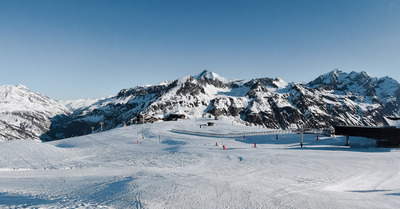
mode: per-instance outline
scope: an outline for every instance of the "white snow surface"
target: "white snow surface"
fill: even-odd
[[[61,101],[59,102],[63,104],[67,107],[73,111],[75,110],[82,109],[89,107],[95,104],[95,103],[105,99],[107,98],[100,98],[98,99],[86,99],[68,100]]]
[[[400,120],[396,120],[390,119],[386,117],[385,118],[386,122],[391,126],[396,126],[394,127],[400,128]]]
[[[277,89],[281,89],[284,88],[288,86],[288,83],[282,79],[278,77],[276,80],[277,81],[272,82],[279,88]]]
[[[277,140],[276,135],[250,136],[234,138],[218,138],[172,133],[170,129],[176,129],[220,134],[265,131],[265,129],[240,125],[228,120],[212,120],[216,124],[212,127],[202,126],[211,120],[201,119],[188,119],[175,122],[162,122],[143,125],[145,139],[142,139],[142,124],[118,128],[106,132],[45,143],[29,140],[0,141],[0,208],[398,208],[400,201],[399,149],[377,148],[372,147],[374,141],[366,138],[350,138],[350,147],[342,146],[346,143],[343,137],[320,137],[317,141],[315,135],[305,135],[303,149],[299,145],[299,135],[279,133]]]

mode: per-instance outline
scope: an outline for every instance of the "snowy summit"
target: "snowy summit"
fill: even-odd
[[[205,70],[199,74],[195,75],[194,78],[196,78],[198,80],[204,79],[204,78],[212,80],[219,80],[223,82],[224,82],[224,83],[229,81],[228,79],[224,78],[217,74],[213,72],[207,71],[209,70]]]
[[[301,127],[312,129],[330,129],[337,125],[350,125],[383,126],[388,125],[385,117],[400,117],[400,84],[390,77],[376,78],[365,72],[355,72],[347,73],[339,70],[335,70],[323,75],[308,83],[288,83],[280,78],[258,78],[250,80],[237,80],[227,79],[213,72],[205,70],[198,75],[185,77],[155,85],[139,86],[122,90],[116,94],[103,99],[66,101],[61,103],[50,99],[43,95],[32,92],[24,86],[3,86],[0,90],[1,95],[0,102],[2,113],[0,124],[3,128],[0,132],[1,139],[5,140],[25,138],[46,140],[53,140],[83,135],[91,131],[97,132],[111,129],[132,123],[142,123],[142,118],[144,114],[152,121],[168,120],[173,115],[182,115],[186,118],[225,118],[239,123],[277,129],[295,129]],[[25,113],[29,113],[29,118],[34,118],[37,122],[26,122],[27,118]],[[15,119],[17,117],[26,119]]]

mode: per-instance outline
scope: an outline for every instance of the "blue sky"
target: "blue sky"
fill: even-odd
[[[107,1],[101,0],[60,1],[40,0],[14,1],[0,0],[0,84],[22,84],[34,91],[42,93],[56,100],[102,97],[115,94],[121,89],[148,84],[156,84],[166,80],[172,80],[188,75],[195,75],[206,69],[217,73],[226,78],[241,78],[280,77],[287,81],[308,82],[325,73],[337,68],[346,72],[357,71],[365,71],[376,77],[390,76],[400,82],[400,1],[394,0],[267,0],[261,1],[237,0],[180,0]]]

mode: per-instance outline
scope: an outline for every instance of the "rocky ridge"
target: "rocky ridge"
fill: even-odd
[[[48,117],[51,124],[47,131],[42,135],[42,139],[56,139],[85,134],[91,132],[92,127],[99,132],[100,122],[104,122],[104,130],[110,129],[135,122],[150,121],[166,118],[172,114],[184,115],[190,118],[210,117],[225,118],[249,125],[257,125],[269,128],[285,129],[302,127],[313,128],[331,128],[336,125],[357,125],[380,126],[387,125],[384,116],[400,116],[400,84],[395,80],[389,77],[375,78],[364,72],[359,73],[355,72],[346,73],[339,70],[335,70],[317,78],[309,83],[288,83],[279,78],[263,78],[248,80],[232,80],[226,79],[213,72],[204,71],[199,74],[161,83],[157,85],[136,87],[122,90],[114,96],[93,101],[84,101],[80,106],[78,102],[70,102],[70,107],[74,106],[73,113],[63,112]]]

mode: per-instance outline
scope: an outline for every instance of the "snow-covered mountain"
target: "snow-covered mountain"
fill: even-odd
[[[339,70],[335,70],[317,78],[309,83],[288,83],[280,78],[261,78],[249,80],[240,80],[226,79],[213,72],[204,71],[197,75],[184,77],[176,80],[163,82],[157,85],[141,86],[121,90],[117,95],[97,100],[80,100],[63,102],[71,108],[72,114],[60,106],[64,111],[51,119],[51,125],[49,131],[43,136],[56,139],[85,134],[100,130],[100,122],[104,122],[103,131],[127,124],[137,122],[141,123],[144,116],[147,121],[155,121],[159,119],[165,119],[174,114],[184,115],[191,118],[225,117],[237,122],[252,125],[259,125],[264,127],[281,129],[296,128],[301,126],[309,128],[331,128],[335,125],[365,125],[378,126],[387,125],[384,116],[400,116],[400,84],[390,77],[376,78],[364,72],[359,73],[355,72],[346,73]]]
[[[248,80],[238,80],[226,79],[215,73],[206,71],[194,76],[189,76],[155,85],[149,86],[141,86],[121,90],[117,95],[93,102],[91,105],[85,105],[75,109],[73,116],[60,121],[63,124],[56,124],[59,128],[54,129],[53,135],[63,133],[59,138],[89,133],[91,127],[100,128],[99,122],[104,122],[104,130],[109,129],[133,122],[142,122],[141,118],[146,114],[146,119],[153,118],[163,119],[172,114],[182,114],[190,118],[211,117],[226,117],[237,122],[271,128],[296,128],[300,126],[311,128],[330,128],[337,124],[360,125],[372,125],[381,126],[387,124],[383,116],[399,116],[400,99],[400,84],[390,77],[374,78],[364,72],[359,73],[355,72],[346,73],[339,70],[335,70],[307,83],[288,83],[279,78],[263,78]]]
[[[4,85],[0,87],[0,140],[19,139],[34,139],[38,140],[39,138],[48,139],[44,134],[48,131],[51,124],[51,120],[62,115],[70,115],[72,112],[68,108],[56,101],[50,99],[45,95],[33,92],[23,85],[11,86],[13,85]]]

